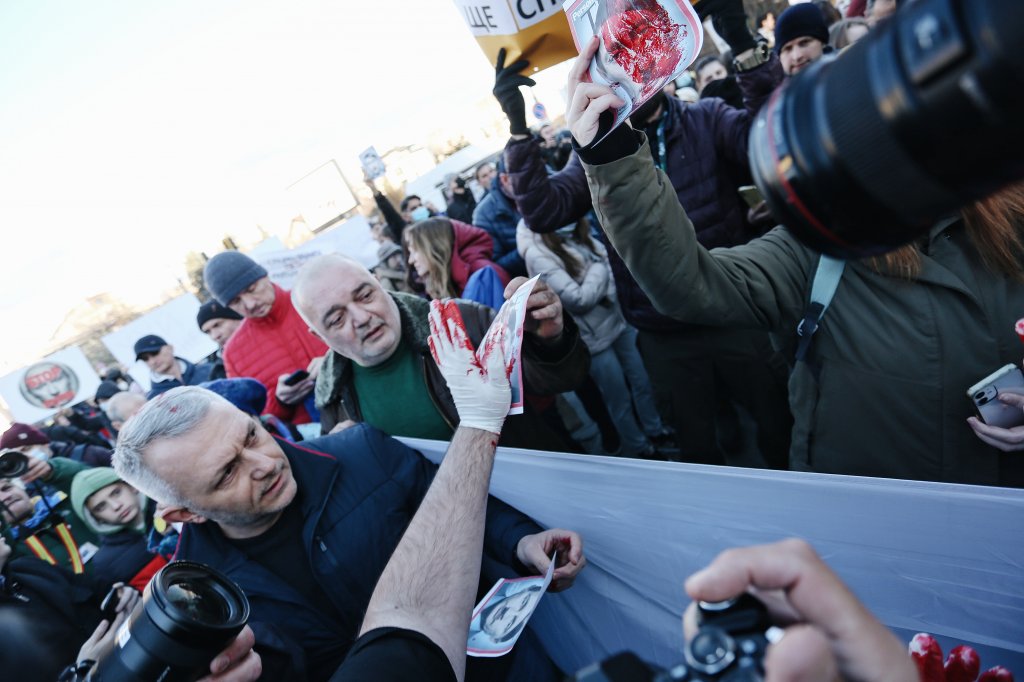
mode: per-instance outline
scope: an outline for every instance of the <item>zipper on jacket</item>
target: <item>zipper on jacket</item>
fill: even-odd
[[[317,544],[320,550],[326,557],[334,567],[339,565],[333,555],[329,550],[322,538],[323,537],[318,535],[313,538],[315,543]]]

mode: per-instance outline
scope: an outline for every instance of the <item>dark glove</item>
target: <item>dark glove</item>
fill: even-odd
[[[729,44],[734,57],[745,51],[754,48],[756,43],[747,25],[747,19],[742,0],[699,0],[694,7],[702,20],[711,15],[714,30]]]
[[[500,48],[498,55],[495,73],[495,83],[492,93],[499,103],[509,122],[510,133],[514,135],[529,134],[529,129],[526,122],[526,107],[524,97],[518,88],[523,85],[532,87],[537,84],[533,79],[523,76],[520,72],[529,66],[528,60],[521,59],[506,67],[504,63],[506,58],[506,48]]]

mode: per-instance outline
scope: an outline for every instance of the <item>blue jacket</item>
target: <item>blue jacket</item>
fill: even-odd
[[[151,399],[173,388],[181,386],[191,386],[198,385],[209,380],[214,365],[206,362],[198,364],[194,364],[181,358],[176,358],[185,364],[181,381],[170,379],[153,383],[150,390],[147,394],[147,399]]]
[[[288,659],[287,679],[323,679],[335,670],[354,641],[374,587],[431,482],[437,467],[407,446],[366,425],[361,425],[304,443],[304,447],[278,440],[290,462],[299,492],[295,503],[300,504],[304,521],[302,537],[306,555],[294,559],[309,562],[322,590],[331,599],[327,610],[309,603],[300,593],[226,539],[215,523],[187,524],[182,532],[176,558],[202,561],[224,572],[246,592],[251,606],[250,624],[257,636],[257,648],[266,663]],[[484,575],[497,571],[508,575],[517,564],[515,550],[521,537],[541,531],[533,521],[493,497],[489,501],[484,547]],[[315,671],[306,666],[310,659],[322,661]]]
[[[473,225],[482,228],[490,234],[494,242],[493,260],[501,266],[513,277],[526,275],[525,264],[517,249],[516,236],[516,229],[522,217],[511,200],[496,186],[478,205],[473,214]]]

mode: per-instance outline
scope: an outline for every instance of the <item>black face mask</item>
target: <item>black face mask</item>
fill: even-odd
[[[648,121],[654,114],[659,106],[663,105],[666,97],[663,92],[659,92],[633,112],[629,119],[631,125],[637,129],[642,129],[648,125]]]

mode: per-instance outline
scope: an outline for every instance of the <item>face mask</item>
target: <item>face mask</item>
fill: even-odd
[[[51,455],[46,448],[42,447],[34,447],[29,450],[27,454],[30,456],[43,461],[50,459]]]
[[[414,222],[424,220],[430,217],[429,211],[425,206],[420,206],[413,210],[410,214],[411,217]]]

